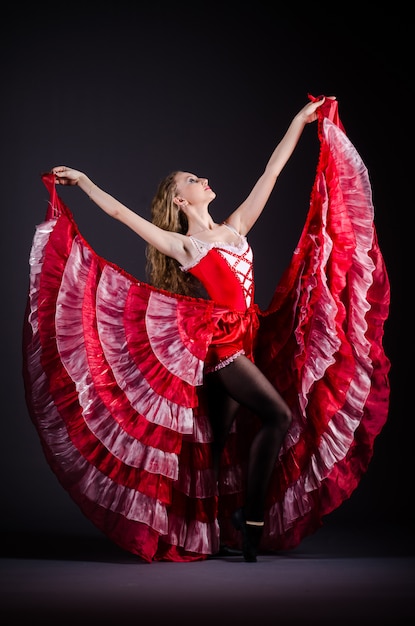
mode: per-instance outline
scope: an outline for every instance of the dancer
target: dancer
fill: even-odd
[[[117,485],[125,483],[129,490],[109,488],[107,496],[92,505],[94,487],[91,475],[70,486],[71,493],[94,523],[106,532],[117,516],[117,530],[109,533],[116,541],[146,559],[163,558],[178,560],[201,558],[218,550],[218,518],[225,517],[221,532],[224,538],[241,545],[244,561],[255,562],[264,532],[265,518],[274,505],[268,502],[272,482],[282,471],[278,461],[283,453],[288,458],[299,448],[298,413],[304,414],[299,393],[294,400],[290,387],[280,390],[267,365],[272,350],[263,349],[264,336],[278,344],[277,329],[265,331],[279,305],[262,314],[255,303],[252,251],[246,237],[261,214],[281,172],[293,152],[306,125],[317,120],[320,107],[331,112],[336,100],[322,97],[306,104],[295,116],[247,198],[219,224],[210,214],[210,205],[216,196],[207,178],[187,171],[174,171],[161,182],[153,200],[151,223],[104,191],[84,173],[67,166],[54,166],[48,181],[56,203],[55,185],[78,186],[104,212],[126,225],[146,241],[149,284],[145,286],[94,255],[76,231],[73,237],[81,246],[77,257],[69,265],[65,295],[56,299],[57,331],[56,359],[62,361],[76,392],[77,409],[72,418],[67,408],[63,409],[69,445],[80,451],[80,464],[90,464],[99,490],[96,468]],[[187,331],[186,342],[196,348],[198,374],[192,374],[196,393],[187,406],[191,408],[192,427],[178,427],[181,417],[165,419],[165,399],[156,408],[150,406],[151,390],[142,391],[142,380],[135,390],[136,375],[116,365],[119,340],[132,346],[131,359],[150,386],[163,387],[163,375],[153,371],[141,343],[140,335],[133,335],[146,318],[146,339],[164,366]],[[88,348],[84,359],[91,373],[85,374],[79,364],[79,348],[72,351],[67,331],[59,320],[71,306],[71,291],[77,288],[79,266],[99,266],[98,281],[88,282],[84,290],[101,291],[107,305],[97,304],[97,329],[83,331],[98,349],[102,345],[102,363],[114,364],[112,377],[107,374],[99,381],[101,365],[92,363]],[[78,415],[82,413],[91,431],[116,460],[100,466],[91,441],[85,452],[76,434]],[[203,502],[190,521],[187,506],[169,493],[181,482],[189,484],[176,490]],[[151,530],[127,540],[121,536],[123,524],[119,516]],[[180,469],[186,454],[186,438],[191,434],[194,457],[183,474]],[[172,377],[188,383],[188,362],[177,363]],[[193,325],[198,317],[200,335],[191,336],[187,322],[180,319],[188,314]],[[232,481],[225,512],[220,509],[221,490]],[[344,380],[351,376],[351,356],[343,350]],[[67,474],[57,463],[52,447],[46,451],[57,475]],[[195,426],[205,413],[208,418],[203,436],[195,434]],[[115,284],[121,276],[127,282],[125,301]],[[56,407],[68,392],[56,389],[52,394]],[[112,418],[116,426],[106,441],[102,438]],[[226,449],[233,432],[237,447],[237,453]],[[170,314],[171,301],[184,311],[179,316]],[[121,391],[135,411],[129,425],[127,416],[131,412]],[[169,549],[159,550],[164,536],[168,536]],[[122,333],[112,319],[123,316]],[[136,484],[125,476],[131,464]],[[84,327],[89,314],[87,307],[80,317]],[[97,406],[102,403],[109,420],[101,416]],[[240,540],[225,526],[230,520]],[[179,334],[168,345],[167,336],[171,337],[175,327]],[[201,468],[193,467],[198,451]],[[153,487],[159,476],[164,489]],[[387,357],[382,358],[383,372],[387,371]],[[157,301],[159,309],[150,307],[150,299]],[[146,294],[146,303],[140,303],[141,290]],[[174,328],[171,323],[172,316],[180,320]],[[66,228],[78,229],[70,220]],[[127,449],[129,437],[132,444],[130,455]],[[301,517],[306,511],[297,511],[294,516]],[[311,400],[308,412],[316,410]],[[33,394],[33,382],[26,385]],[[147,394],[143,410],[142,395]],[[230,513],[231,499],[236,503]],[[247,458],[240,457],[243,448]]]

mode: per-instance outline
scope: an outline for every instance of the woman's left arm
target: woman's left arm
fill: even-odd
[[[306,124],[313,122],[317,119],[317,108],[322,105],[325,100],[324,97],[317,101],[308,103],[295,115],[283,137],[274,150],[269,159],[263,173],[257,181],[248,196],[242,204],[227,218],[226,222],[234,227],[237,231],[243,235],[247,234],[261,214],[277,181],[279,175],[291,156],[300,138]]]

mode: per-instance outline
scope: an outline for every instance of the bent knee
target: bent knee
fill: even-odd
[[[281,428],[286,431],[288,430],[292,422],[293,418],[292,412],[288,406],[285,407],[280,411],[279,416],[279,422],[280,428]]]
[[[272,427],[284,432],[288,430],[292,422],[293,417],[290,409],[287,404],[281,405],[279,404],[276,408],[274,405],[273,409],[268,416],[264,416],[267,423]]]

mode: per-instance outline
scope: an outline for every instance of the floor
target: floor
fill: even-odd
[[[292,551],[270,556],[261,555],[256,563],[245,563],[238,557],[215,558],[196,563],[144,563],[133,556],[120,550],[101,536],[23,536],[10,534],[3,537],[2,557],[0,561],[0,621],[3,626],[33,624],[64,626],[138,624],[147,620],[156,625],[173,621],[183,626],[209,623],[245,625],[342,625],[359,624],[385,626],[412,624],[415,614],[415,543],[411,528],[346,528],[328,524]]]

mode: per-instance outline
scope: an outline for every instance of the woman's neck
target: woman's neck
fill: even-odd
[[[192,236],[198,235],[199,234],[205,231],[211,231],[215,229],[218,225],[214,221],[210,219],[208,222],[204,223],[200,222],[196,222],[189,225],[187,233],[187,235]]]

